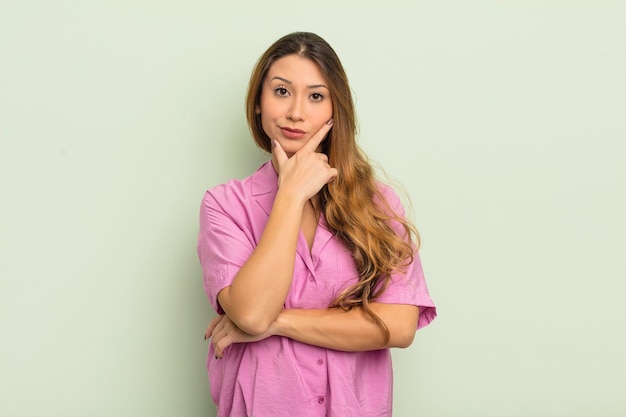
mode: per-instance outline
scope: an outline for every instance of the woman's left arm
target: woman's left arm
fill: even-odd
[[[347,351],[365,351],[396,347],[401,348],[408,347],[413,341],[417,327],[419,315],[419,310],[417,306],[402,304],[370,303],[370,308],[386,325],[390,333],[389,341],[385,344],[383,331],[364,311],[362,307],[355,307],[347,311],[337,308],[315,309],[293,309],[283,310],[271,327],[273,334],[293,339],[303,343],[336,350]]]
[[[418,323],[419,311],[418,306],[400,304],[370,303],[370,308],[388,327],[390,334],[389,342],[385,344],[383,331],[359,306],[347,311],[337,308],[315,309],[287,309],[282,311],[265,334],[258,336],[250,336],[243,332],[225,316],[218,316],[207,329],[205,337],[211,337],[217,357],[221,357],[225,348],[234,343],[253,342],[272,336],[282,336],[304,343],[330,349],[345,351],[367,351],[394,347],[405,348],[412,343]]]

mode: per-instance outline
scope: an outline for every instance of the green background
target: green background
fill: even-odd
[[[115,1],[4,1],[0,8],[0,416],[34,416],[213,416],[204,364],[207,343],[201,338],[212,313],[204,295],[195,249],[198,209],[204,190],[229,179],[249,175],[266,157],[251,143],[243,113],[245,89],[254,61],[272,41],[293,30],[315,31],[327,39],[341,56],[355,92],[362,148],[410,195],[415,219],[423,238],[422,256],[430,289],[441,314],[433,325],[419,332],[411,348],[395,351],[395,416],[449,417],[526,416],[622,416],[626,411],[625,275],[626,196],[626,3],[619,1],[455,1],[317,2]]]

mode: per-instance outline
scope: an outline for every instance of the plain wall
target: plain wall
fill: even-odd
[[[395,415],[436,417],[537,416],[621,416],[626,412],[624,311],[626,210],[626,4],[620,1],[454,1],[318,2],[112,1],[4,1],[0,5],[0,410],[1,416],[186,416],[214,416],[204,366],[207,343],[201,337],[212,314],[204,294],[195,250],[199,204],[205,189],[232,178],[250,175],[266,157],[251,143],[242,107],[249,73],[262,51],[278,37],[296,30],[316,31],[332,44],[344,62],[355,94],[363,149],[407,190],[423,241],[421,253],[431,293],[439,307],[439,319],[418,334],[411,348],[395,351]]]

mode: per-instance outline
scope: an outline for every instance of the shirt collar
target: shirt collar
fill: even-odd
[[[276,194],[278,187],[278,176],[270,160],[262,165],[253,176],[251,186],[251,192],[253,196],[271,193]]]

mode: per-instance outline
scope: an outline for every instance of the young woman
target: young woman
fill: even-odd
[[[220,416],[302,417],[313,416],[391,416],[392,399],[392,368],[389,348],[410,346],[416,330],[430,323],[436,316],[435,306],[429,296],[417,251],[419,235],[406,219],[399,199],[389,187],[375,180],[372,168],[355,142],[356,128],[354,107],[345,71],[331,46],[315,34],[297,32],[279,39],[262,55],[250,78],[246,107],[249,126],[257,145],[271,154],[271,159],[249,177],[217,186],[207,192],[201,206],[198,252],[203,271],[205,291],[218,315],[210,324],[204,338],[212,338],[207,363],[211,393]]]

